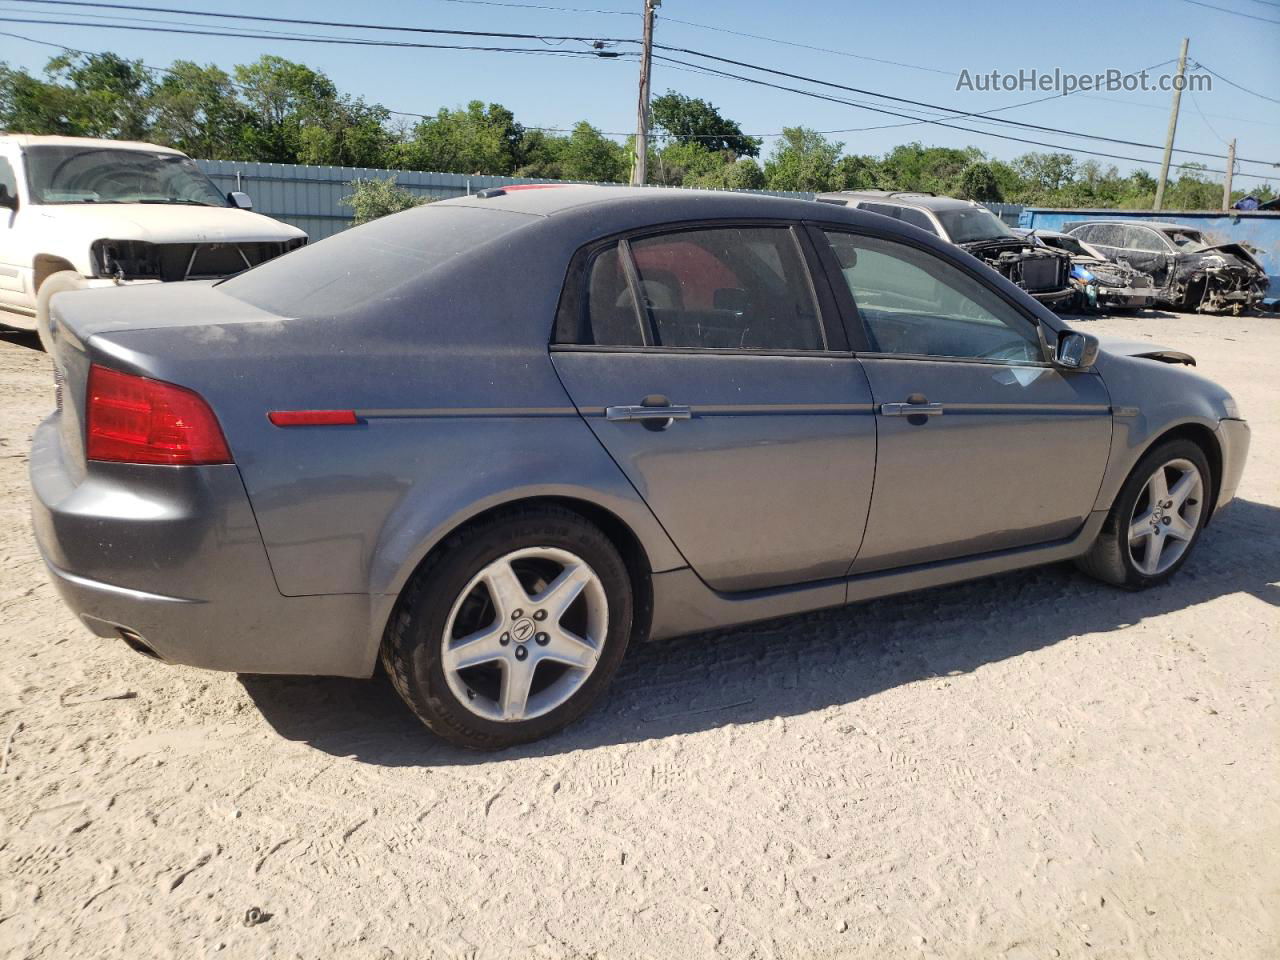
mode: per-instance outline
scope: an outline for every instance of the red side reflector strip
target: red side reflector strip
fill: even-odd
[[[273,411],[268,414],[268,418],[273,425],[280,427],[298,426],[353,425],[359,423],[354,410],[312,410],[308,411]]]

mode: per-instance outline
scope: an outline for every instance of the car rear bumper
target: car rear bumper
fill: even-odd
[[[368,676],[372,671],[378,643],[369,623],[369,597],[359,594],[283,597],[277,589],[238,470],[233,466],[178,467],[94,463],[79,481],[64,460],[56,414],[38,427],[31,452],[33,528],[52,580],[67,604],[97,636],[119,638],[167,662],[235,672]]]
[[[1229,503],[1235,496],[1246,462],[1251,439],[1251,432],[1246,420],[1224,419],[1219,424],[1217,435],[1222,455],[1222,475],[1215,512]]]

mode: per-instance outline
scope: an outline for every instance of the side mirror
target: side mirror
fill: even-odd
[[[253,206],[252,201],[248,194],[240,191],[231,191],[227,195],[229,205],[245,210],[251,210]]]
[[[0,183],[0,208],[6,208],[16,212],[18,208],[18,198],[14,195],[9,193],[6,185]]]
[[[1099,341],[1094,335],[1072,331],[1067,331],[1059,334],[1054,361],[1055,366],[1065,370],[1082,371],[1091,368],[1096,360],[1099,349]]]

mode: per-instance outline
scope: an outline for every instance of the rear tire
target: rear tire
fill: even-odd
[[[1212,477],[1203,448],[1188,439],[1174,439],[1158,444],[1139,460],[1117,497],[1100,534],[1088,552],[1075,562],[1082,571],[1104,582],[1135,590],[1155,586],[1168,580],[1183,566],[1198,542],[1211,508]]]
[[[576,720],[603,694],[621,662],[632,632],[633,604],[630,574],[616,548],[600,530],[574,512],[558,508],[527,508],[498,516],[453,534],[408,582],[386,629],[381,651],[383,665],[401,697],[430,730],[452,743],[472,749],[495,750],[543,738]]]
[[[71,290],[86,289],[88,285],[84,277],[74,270],[62,270],[45,277],[39,288],[36,300],[36,328],[42,345],[47,353],[52,353],[52,343],[49,319],[50,300],[56,294]]]

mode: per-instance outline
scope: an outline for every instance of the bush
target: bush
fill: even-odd
[[[354,224],[359,225],[387,215],[400,212],[421,205],[432,202],[435,198],[419,196],[397,185],[395,176],[382,179],[372,178],[366,179],[358,178],[350,182],[353,193],[342,198],[341,203],[354,209]]]

